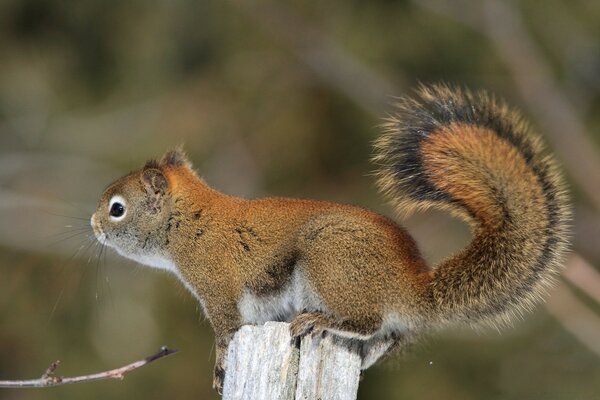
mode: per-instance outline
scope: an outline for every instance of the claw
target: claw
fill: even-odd
[[[320,336],[323,332],[323,328],[319,324],[320,320],[320,316],[312,313],[304,313],[297,316],[291,321],[290,326],[290,333],[292,337],[291,345],[299,345],[300,340],[309,334],[313,337]]]
[[[223,387],[225,375],[225,369],[219,366],[216,366],[214,370],[213,387],[218,393],[220,395],[224,394],[223,393]]]

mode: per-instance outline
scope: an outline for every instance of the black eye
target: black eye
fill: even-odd
[[[125,212],[125,208],[124,205],[118,202],[114,202],[116,203],[113,203],[110,209],[109,214],[114,217],[119,217],[123,216]]]

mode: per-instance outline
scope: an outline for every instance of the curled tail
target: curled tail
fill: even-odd
[[[431,271],[425,287],[425,294],[431,301],[437,321],[498,321],[533,305],[560,270],[566,250],[570,212],[562,178],[552,158],[545,154],[540,138],[533,134],[518,114],[485,93],[473,93],[444,86],[420,87],[415,98],[400,100],[396,113],[388,122],[386,131],[376,143],[375,162],[380,166],[378,183],[382,191],[389,196],[397,209],[402,212],[432,207],[445,209],[467,221],[472,227],[474,236],[470,244],[457,254],[442,262]]]

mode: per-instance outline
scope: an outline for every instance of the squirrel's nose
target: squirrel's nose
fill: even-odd
[[[91,226],[96,237],[99,238],[104,235],[103,234],[102,229],[101,229],[96,220],[96,214],[94,213],[91,218],[90,221]]]
[[[93,214],[90,221],[95,237],[102,243],[105,244],[107,237],[107,236],[103,231],[101,227],[96,221],[95,214]]]

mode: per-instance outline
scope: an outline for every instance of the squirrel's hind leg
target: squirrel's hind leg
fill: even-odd
[[[291,322],[290,327],[291,334],[294,339],[298,339],[308,334],[315,336],[319,336],[322,332],[327,331],[339,336],[350,339],[369,340],[381,327],[382,322],[380,318],[363,317],[359,319],[346,319],[339,321],[335,318],[321,312],[303,312],[295,317]]]
[[[295,317],[291,322],[290,329],[293,343],[297,342],[306,335],[319,336],[326,331],[340,337],[361,343],[360,352],[362,360],[361,370],[365,370],[377,362],[383,357],[387,357],[402,351],[409,342],[408,335],[397,333],[391,333],[384,335],[378,333],[382,325],[373,321],[351,322],[348,320],[341,322],[337,322],[332,317],[320,312],[303,312]]]

